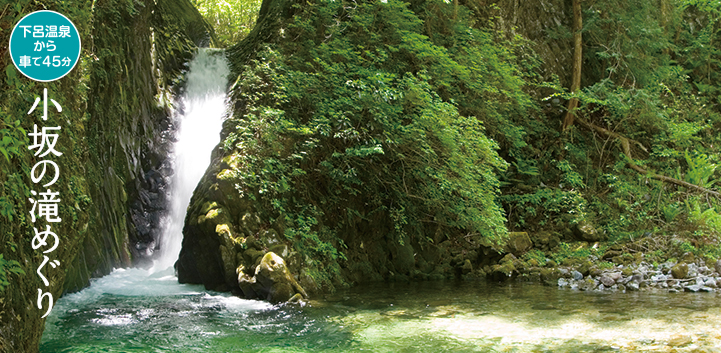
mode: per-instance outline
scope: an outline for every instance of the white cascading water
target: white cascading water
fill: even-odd
[[[161,271],[171,267],[178,258],[182,241],[182,232],[186,211],[194,190],[209,164],[212,149],[218,144],[225,110],[225,94],[227,78],[229,71],[225,56],[218,52],[210,49],[200,49],[191,64],[187,79],[186,90],[179,101],[183,109],[174,118],[180,125],[176,135],[173,154],[174,163],[174,174],[170,183],[170,196],[171,204],[160,239],[160,255],[154,264],[150,272]]]

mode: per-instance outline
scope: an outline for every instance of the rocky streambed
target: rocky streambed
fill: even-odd
[[[698,292],[721,293],[721,259],[710,266],[702,260],[688,261],[669,261],[659,264],[653,264],[643,261],[637,263],[612,265],[601,268],[597,265],[588,266],[596,259],[590,258],[589,262],[576,267],[570,266],[562,266],[554,268],[524,267],[520,266],[519,274],[515,278],[520,281],[542,282],[548,285],[556,285],[562,288],[567,288],[584,291],[629,291],[650,290],[672,292]],[[514,262],[512,255],[505,257],[497,267],[508,266],[509,260]]]

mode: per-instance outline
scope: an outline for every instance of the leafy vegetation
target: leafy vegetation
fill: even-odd
[[[259,200],[267,220],[283,219],[287,237],[296,240],[301,248],[334,259],[344,259],[343,250],[355,240],[345,233],[391,233],[400,244],[413,239],[431,243],[470,234],[485,242],[503,242],[506,230],[559,231],[567,242],[573,241],[578,224],[592,224],[603,239],[615,243],[637,240],[653,233],[659,247],[669,245],[676,236],[702,238],[706,250],[718,248],[721,235],[716,212],[719,206],[717,188],[720,137],[714,133],[721,126],[719,98],[719,5],[712,1],[662,0],[658,2],[599,0],[584,3],[582,88],[572,93],[556,77],[542,74],[549,53],[534,53],[534,44],[503,28],[499,7],[481,9],[473,2],[463,5],[441,1],[357,3],[341,1],[318,1],[294,8],[292,20],[279,26],[279,37],[270,41],[251,63],[238,70],[233,88],[234,114],[223,147],[236,161],[237,191]],[[564,101],[578,98],[577,119],[568,131],[561,130]],[[570,41],[570,28],[559,25],[544,41]],[[559,257],[577,256],[570,249],[555,248]],[[571,72],[552,72],[567,78]]]
[[[238,42],[246,36],[250,31],[255,23],[260,7],[262,1],[258,0],[192,0],[192,2],[210,25],[214,28],[216,40],[216,46],[221,47],[225,47]]]
[[[513,61],[513,42],[504,47],[492,31],[459,25],[451,20],[453,8],[433,3],[434,26],[450,32],[453,40],[436,43],[424,34],[425,24],[408,5],[400,2],[359,3],[350,8],[346,2],[322,1],[303,7],[284,31],[285,41],[269,46],[239,74],[233,88],[233,98],[240,103],[232,118],[233,128],[223,142],[226,152],[237,158],[234,173],[240,193],[248,193],[263,206],[265,219],[281,219],[285,225],[285,236],[297,242],[298,247],[321,257],[344,260],[343,250],[348,242],[361,242],[346,235],[352,228],[361,233],[380,232],[391,235],[400,245],[411,241],[438,242],[467,234],[478,240],[501,243],[506,235],[505,218],[497,198],[500,184],[496,176],[508,167],[497,153],[498,143],[488,137],[488,129],[516,144],[523,144],[511,122],[503,117],[518,116],[531,106],[530,99],[522,90],[523,82]],[[457,14],[461,24],[471,20],[468,12]]]

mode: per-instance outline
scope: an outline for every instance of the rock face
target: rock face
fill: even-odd
[[[46,274],[50,284],[47,288],[35,273],[44,256],[25,239],[33,233],[32,224],[0,215],[0,252],[6,260],[20,260],[26,275],[10,278],[11,285],[0,296],[0,352],[36,352],[45,322],[37,308],[37,290],[41,288],[52,295],[55,301],[64,293],[80,290],[89,284],[90,278],[105,275],[115,268],[133,265],[144,255],[149,255],[155,247],[153,229],[159,222],[158,211],[164,208],[163,157],[168,136],[162,133],[168,129],[169,111],[156,98],[167,96],[180,75],[186,60],[191,58],[198,42],[188,32],[191,23],[205,22],[189,0],[133,1],[102,0],[70,4],[41,0],[30,6],[8,7],[0,19],[3,29],[11,27],[12,21],[38,9],[54,10],[70,16],[78,28],[83,46],[83,55],[77,68],[48,88],[48,95],[62,106],[62,113],[49,111],[47,125],[63,125],[56,149],[63,154],[57,161],[62,166],[61,177],[52,189],[60,193],[60,222],[52,227],[62,240],[51,256],[61,261],[61,268]],[[0,89],[3,113],[9,116],[27,116],[27,102],[42,94],[42,87],[33,84],[15,71],[5,55],[0,61],[4,69],[0,73],[0,82],[11,82],[8,89]],[[31,152],[16,156],[14,161],[0,157],[0,183],[15,182],[6,178],[16,174],[19,183],[12,187],[35,187],[20,166],[32,166],[36,161]],[[28,215],[31,207],[25,198],[15,202],[14,213]],[[22,129],[32,131],[33,123],[40,123],[39,115],[20,120]],[[0,32],[4,44],[9,40],[10,30]],[[17,240],[5,238],[7,235],[21,237]],[[0,190],[0,199],[5,199],[6,193]]]

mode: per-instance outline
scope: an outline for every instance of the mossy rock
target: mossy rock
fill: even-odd
[[[523,254],[529,250],[533,247],[533,243],[527,232],[509,232],[509,238],[507,244],[507,251],[515,255],[519,256]]]
[[[514,277],[517,273],[516,269],[512,261],[507,261],[500,264],[491,266],[491,273],[490,275],[492,280],[497,281],[505,281]]]
[[[613,262],[620,265],[628,265],[633,263],[636,262],[636,258],[632,255],[627,253],[625,253],[618,256],[613,257],[611,260]]]
[[[678,263],[671,269],[671,273],[674,278],[677,279],[683,279],[687,278],[689,270],[688,269],[688,265],[685,263]]]
[[[560,272],[555,268],[551,269],[545,268],[540,271],[540,278],[542,282],[546,285],[553,286],[557,286],[558,284],[558,280],[561,276]]]
[[[600,241],[605,240],[604,234],[598,231],[592,223],[588,220],[583,220],[573,226],[573,233],[576,239],[589,242],[596,242]]]
[[[254,291],[259,295],[268,292],[265,299],[273,303],[279,303],[288,301],[297,293],[301,294],[304,298],[308,297],[307,293],[290,273],[283,259],[273,252],[268,252],[263,257],[255,272],[255,282]]]

